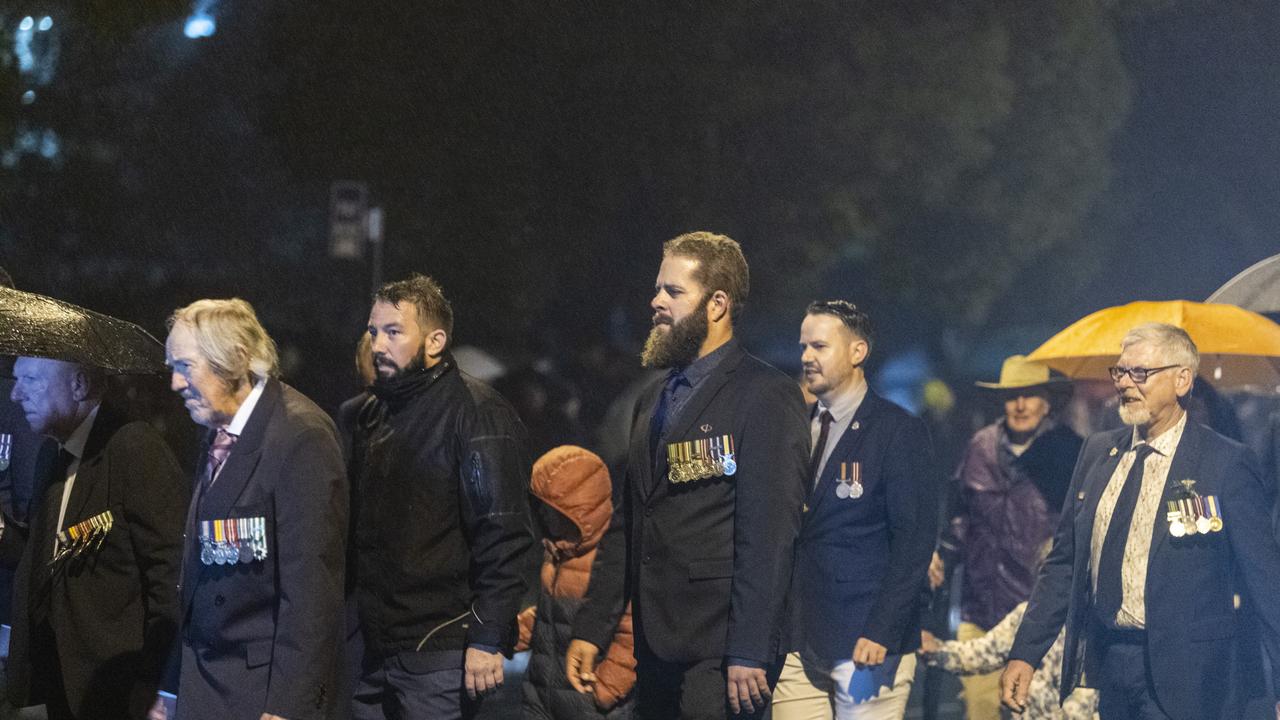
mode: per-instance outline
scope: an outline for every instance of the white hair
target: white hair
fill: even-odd
[[[1167,363],[1188,367],[1192,372],[1193,378],[1198,372],[1200,361],[1198,349],[1191,337],[1184,329],[1170,324],[1153,322],[1139,325],[1128,331],[1121,343],[1121,352],[1136,344],[1149,344],[1158,349]]]
[[[215,374],[235,388],[241,383],[265,379],[278,374],[278,358],[276,345],[259,322],[252,306],[241,298],[226,299],[203,299],[174,311],[169,320],[169,328],[180,321],[191,330],[201,353]]]

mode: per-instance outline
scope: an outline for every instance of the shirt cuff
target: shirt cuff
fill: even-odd
[[[738,666],[756,669],[764,669],[765,667],[764,663],[751,659],[728,656],[726,658],[726,666]]]

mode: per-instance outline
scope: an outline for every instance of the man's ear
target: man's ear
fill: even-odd
[[[860,338],[855,335],[850,343],[850,354],[853,367],[860,367],[865,363],[869,355],[869,345],[864,339]]]
[[[1190,368],[1183,366],[1176,369],[1175,386],[1175,391],[1178,397],[1182,398],[1188,396],[1193,386],[1195,378]]]
[[[709,298],[706,305],[708,317],[711,322],[719,322],[730,317],[731,301],[725,292],[721,290],[715,290]]]
[[[448,337],[446,332],[443,328],[438,328],[429,332],[424,339],[424,349],[428,358],[436,358],[443,354],[448,344]]]
[[[83,368],[77,368],[72,374],[70,379],[71,383],[72,396],[76,402],[82,402],[88,399],[91,393],[92,385],[89,375]]]

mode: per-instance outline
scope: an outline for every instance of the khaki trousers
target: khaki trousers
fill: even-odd
[[[963,688],[962,697],[966,707],[966,720],[1001,720],[1001,710],[999,679],[1002,671],[995,671],[984,675],[963,676],[959,678]],[[986,633],[980,626],[963,620],[957,628],[957,640],[962,641],[983,637]]]
[[[873,697],[866,697],[869,679],[873,677],[872,670],[856,669],[851,661],[842,662],[833,669],[827,670],[804,664],[798,653],[789,653],[773,695],[773,720],[901,720],[904,716],[915,674],[916,658],[914,654],[903,655],[891,685],[881,684]]]

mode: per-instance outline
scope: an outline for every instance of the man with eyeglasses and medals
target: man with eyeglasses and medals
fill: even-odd
[[[808,440],[800,390],[785,375],[745,352],[733,335],[748,294],[748,267],[738,244],[729,237],[696,231],[666,242],[651,304],[654,325],[641,359],[644,366],[669,371],[642,395],[635,410],[627,471],[615,493],[615,515],[596,556],[584,605],[576,616],[565,671],[577,691],[591,691],[596,659],[603,657],[627,600],[633,603],[637,663],[637,714],[646,720],[762,717],[781,662],[783,618],[795,535],[801,511]]]
[[[790,599],[792,629],[787,659],[774,698],[774,720],[851,719],[898,720],[904,715],[914,676],[926,577],[937,530],[938,484],[928,432],[923,422],[868,388],[864,367],[873,345],[872,328],[868,315],[846,300],[812,302],[801,324],[800,343],[805,385],[818,398],[808,414],[813,447],[809,469],[809,487],[797,548],[797,556]]]
[[[1280,548],[1270,527],[1271,490],[1250,450],[1188,419],[1185,407],[1199,364],[1198,350],[1187,332],[1172,325],[1153,323],[1136,326],[1124,337],[1117,365],[1110,368],[1125,428],[1097,433],[1087,439],[1079,457],[1052,550],[1040,574],[1001,679],[1002,701],[1016,712],[1025,708],[1029,684],[1037,666],[1065,623],[1066,631],[1061,691],[1063,699],[1078,685],[1099,690],[1101,720],[1207,720],[1243,718],[1239,698],[1256,694],[1263,678],[1247,676],[1234,651],[1241,620],[1235,597],[1242,594],[1260,618],[1265,642],[1273,658],[1280,647],[1280,605],[1272,598],[1280,582]]]

